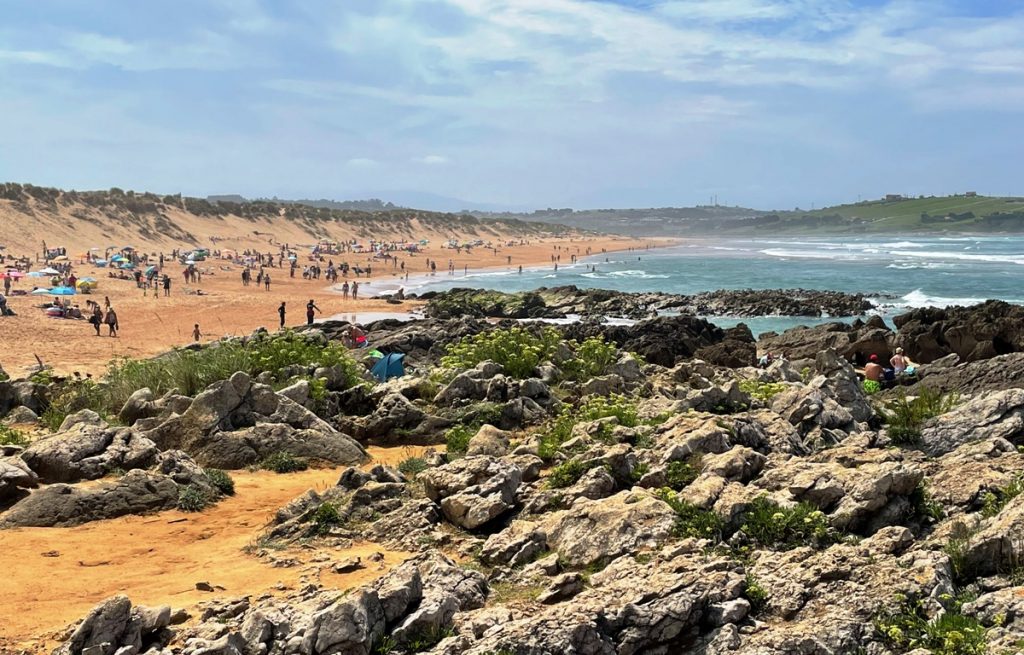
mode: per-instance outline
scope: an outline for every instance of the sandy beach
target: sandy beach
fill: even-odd
[[[96,277],[100,285],[91,296],[76,295],[73,300],[84,308],[87,298],[102,302],[106,296],[117,311],[121,328],[117,337],[98,336],[85,320],[48,318],[38,306],[47,300],[38,296],[10,296],[9,305],[18,315],[0,319],[4,337],[0,346],[0,363],[13,377],[37,366],[36,356],[59,373],[101,374],[113,358],[151,356],[191,342],[193,326],[198,323],[205,343],[226,336],[247,334],[260,327],[277,329],[279,303],[287,302],[287,324],[293,326],[305,323],[305,305],[311,298],[322,311],[318,319],[334,316],[358,316],[360,320],[372,320],[376,313],[408,312],[419,305],[412,300],[397,305],[371,296],[393,290],[404,282],[400,267],[403,261],[410,276],[428,274],[427,259],[438,261],[437,276],[446,275],[449,258],[454,262],[456,276],[484,268],[515,268],[550,264],[552,253],[567,261],[572,253],[583,257],[588,247],[594,252],[643,248],[655,242],[613,237],[581,237],[536,239],[522,245],[498,247],[497,252],[483,248],[460,252],[431,244],[418,254],[401,253],[396,267],[374,263],[373,276],[356,278],[361,283],[359,300],[344,299],[324,280],[302,280],[300,268],[295,278],[289,278],[287,269],[268,269],[272,278],[270,290],[254,285],[243,287],[240,278],[243,267],[224,260],[210,259],[201,263],[202,281],[198,284],[185,284],[182,264],[169,263],[164,267],[173,282],[170,297],[137,288],[135,281],[107,278],[108,271],[88,264],[75,264],[76,275]],[[370,261],[368,254],[343,254],[328,259],[364,265]],[[12,288],[31,290],[33,282],[27,277]],[[306,253],[301,254],[299,264],[306,263]]]

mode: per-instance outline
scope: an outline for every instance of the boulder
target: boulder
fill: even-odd
[[[428,498],[440,505],[442,513],[450,522],[470,530],[478,528],[515,507],[516,493],[521,483],[522,474],[519,468],[507,462],[487,456],[467,456],[449,464],[424,471],[418,477]]]
[[[28,489],[32,489],[38,487],[38,477],[20,458],[14,457],[0,458],[0,507],[6,505],[9,501],[18,499],[26,494]]]
[[[894,318],[894,323],[898,329],[895,345],[902,346],[913,361],[927,364],[955,352],[963,362],[978,361],[1005,354],[1024,351],[1024,307],[995,300],[968,307],[955,306],[942,309],[932,307],[917,309]]]
[[[47,482],[72,482],[84,479],[98,479],[115,470],[127,470],[151,467],[159,451],[154,443],[132,428],[111,427],[89,410],[67,417],[58,433],[35,441],[22,454],[22,458],[34,472]]]
[[[470,440],[467,449],[467,455],[485,455],[493,457],[500,457],[506,454],[509,448],[510,434],[491,425],[485,423]]]
[[[595,563],[606,563],[623,554],[656,547],[670,536],[675,522],[675,513],[667,504],[645,492],[625,491],[605,499],[597,501],[582,498],[576,501],[570,509],[554,513],[544,523],[547,545],[558,553],[570,566],[582,568]]]
[[[0,517],[0,528],[15,527],[65,527],[132,514],[140,514],[174,508],[178,503],[179,487],[171,478],[165,475],[138,470],[132,470],[116,482],[85,488],[61,484],[54,484],[38,490],[16,504]]]
[[[983,395],[927,422],[921,430],[923,450],[932,455],[941,455],[952,451],[963,444],[984,439],[1003,439],[1018,444],[1024,442],[1024,389],[1010,389]]]

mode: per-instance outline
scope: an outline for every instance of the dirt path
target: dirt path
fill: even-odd
[[[335,484],[342,468],[281,475],[268,472],[235,472],[236,495],[197,515],[175,511],[96,522],[71,528],[29,528],[0,531],[0,595],[9,609],[0,623],[0,653],[42,652],[48,638],[82,616],[101,600],[121,592],[129,595],[134,603],[189,608],[201,600],[263,593],[281,584],[294,588],[305,567],[276,568],[242,551],[253,542],[278,508],[310,489],[323,490]],[[345,589],[371,581],[408,557],[409,553],[388,551],[372,543],[363,543],[346,550],[325,549],[335,559],[383,553],[384,563],[342,575],[325,576],[322,581]],[[413,454],[422,454],[423,447],[370,448],[371,466],[378,463],[393,464]],[[225,588],[212,594],[196,591],[195,583],[203,581]],[[306,562],[317,551],[298,548],[287,555]]]

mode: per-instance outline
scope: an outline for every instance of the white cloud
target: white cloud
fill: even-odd
[[[375,168],[379,166],[379,161],[369,158],[352,158],[346,161],[347,166],[355,168]]]
[[[413,159],[414,162],[429,165],[443,165],[450,162],[449,158],[444,156],[431,154],[421,157],[417,157]]]

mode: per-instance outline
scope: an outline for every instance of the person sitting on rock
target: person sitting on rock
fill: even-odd
[[[771,365],[774,360],[774,356],[771,352],[767,352],[759,358],[758,363],[758,368],[766,368]]]
[[[911,374],[914,369],[914,364],[904,353],[903,347],[897,347],[894,356],[890,359],[890,363],[896,375]]]
[[[881,383],[884,379],[884,369],[878,362],[879,359],[877,354],[873,354],[869,357],[869,361],[864,368],[864,375],[867,380],[869,380]]]

